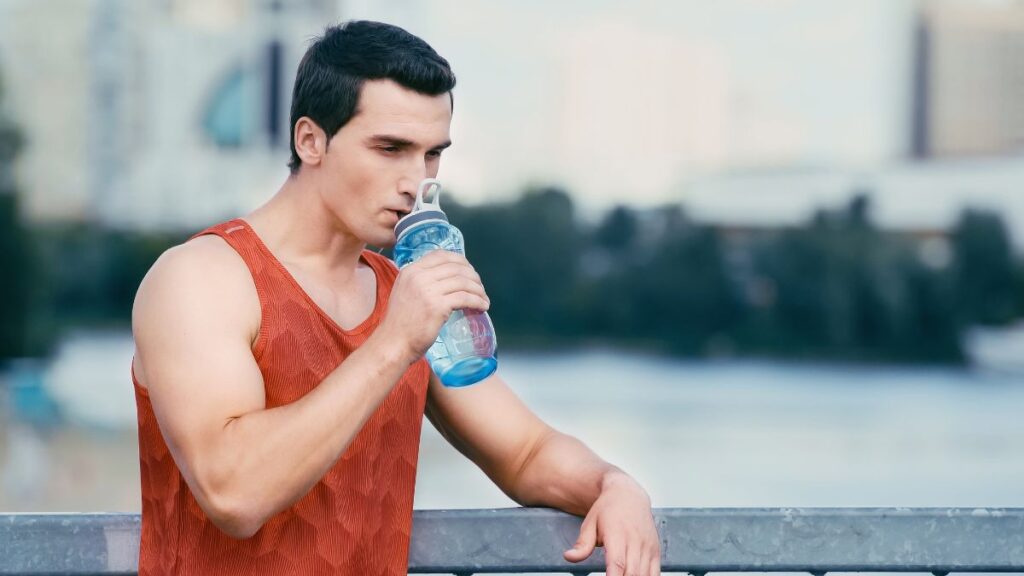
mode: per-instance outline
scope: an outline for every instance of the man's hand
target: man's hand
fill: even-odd
[[[462,255],[442,250],[437,250],[424,256],[418,261],[407,266],[401,270],[392,289],[387,310],[377,331],[403,344],[407,358],[411,362],[423,356],[430,346],[434,343],[443,324],[456,309],[488,310],[490,303],[478,274]]]
[[[604,546],[608,576],[660,576],[660,558],[661,554],[659,536],[653,520],[649,496],[632,478],[621,472],[614,472],[605,477],[600,495],[588,512],[582,524],[579,537],[573,548],[564,552],[564,558],[571,562],[580,562],[589,557],[596,546]]]

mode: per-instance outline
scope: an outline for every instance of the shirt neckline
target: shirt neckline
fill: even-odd
[[[359,258],[369,266],[374,273],[375,279],[375,301],[374,306],[369,316],[351,329],[345,329],[331,316],[322,309],[278,258],[273,253],[262,240],[251,225],[243,219],[238,219],[234,222],[245,227],[255,240],[257,246],[274,266],[278,269],[289,283],[298,291],[309,306],[320,316],[323,321],[335,330],[344,335],[352,336],[361,334],[374,325],[381,314],[384,302],[384,284],[382,274],[373,258],[367,258],[365,248],[361,253]]]

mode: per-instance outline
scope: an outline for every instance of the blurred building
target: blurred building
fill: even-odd
[[[730,2],[678,2],[669,0],[635,3],[593,0],[466,2],[462,0],[407,0],[391,2],[343,0],[346,16],[385,20],[421,35],[451,62],[459,78],[452,132],[455,145],[447,152],[441,176],[459,198],[473,202],[513,196],[532,183],[555,183],[565,187],[587,210],[599,210],[621,202],[647,206],[677,200],[688,183],[725,171],[801,166],[871,166],[906,157],[914,0],[790,0],[784,3],[741,0]]]
[[[190,228],[249,209],[274,190],[287,173],[288,109],[293,71],[309,39],[336,17],[336,2],[324,0],[280,1],[258,0],[10,0],[0,5],[0,70],[4,74],[16,116],[29,142],[19,169],[19,185],[29,217],[39,220],[94,220],[117,226],[156,228]]]
[[[922,4],[917,33],[912,147],[915,157],[990,154],[1024,151],[1024,2],[1016,0],[997,2],[967,2],[931,1]]]
[[[565,34],[556,53],[558,81],[550,85],[553,120],[540,135],[555,145],[550,152],[564,170],[573,173],[572,183],[575,189],[591,191],[606,189],[628,175],[631,194],[643,197],[663,197],[681,180],[693,174],[720,170],[736,159],[731,148],[730,123],[736,112],[730,105],[734,87],[730,83],[728,62],[720,47],[678,34],[643,28],[622,19],[607,18],[580,25]]]
[[[31,215],[50,214],[56,217],[74,217],[85,211],[88,205],[88,193],[84,175],[86,163],[88,106],[85,97],[90,79],[85,56],[90,5],[74,0],[38,0],[0,4],[0,66],[9,112],[27,140],[27,149],[22,152],[17,172],[19,188],[25,196],[23,204]],[[32,194],[24,192],[31,186]]]
[[[726,174],[693,183],[684,195],[682,202],[688,213],[696,220],[740,229],[753,228],[782,228],[807,223],[819,209],[839,209],[848,204],[856,194],[865,194],[871,199],[871,220],[886,230],[914,233],[927,231],[926,237],[951,230],[964,210],[970,208],[990,211],[1000,215],[1006,224],[1018,253],[1024,254],[1024,196],[1021,192],[1021,184],[1024,180],[1024,157],[1001,158],[961,158],[902,164],[863,170],[820,169],[763,171],[758,173]]]
[[[793,0],[782,5],[751,0],[727,3],[661,2],[633,4],[594,0],[473,2],[458,0],[134,0],[0,0],[0,71],[8,81],[10,103],[30,142],[18,168],[27,211],[36,219],[94,219],[118,225],[191,229],[253,208],[274,191],[286,175],[289,91],[295,68],[308,39],[342,17],[378,19],[399,25],[426,39],[449,60],[459,77],[452,149],[447,153],[441,176],[462,201],[488,201],[517,194],[528,184],[563,184],[587,211],[623,202],[647,206],[686,198],[687,190],[712,188],[724,178],[761,185],[741,175],[804,169],[837,175],[880,170],[914,152],[915,156],[1003,152],[1019,147],[1024,130],[1024,55],[1020,51],[1024,0],[981,1],[911,0]],[[752,186],[729,212],[745,213],[764,192]],[[808,205],[816,196],[807,192],[792,204]]]

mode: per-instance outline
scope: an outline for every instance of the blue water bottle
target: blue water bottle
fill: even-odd
[[[444,386],[459,387],[472,385],[492,374],[497,368],[495,332],[489,316],[483,311],[465,309],[454,311],[442,327],[436,340],[426,353],[426,359]],[[393,252],[394,261],[401,268],[418,260],[428,252],[439,249],[464,254],[464,241],[461,232],[449,223],[446,214],[440,209],[439,200],[441,187],[438,180],[429,178],[422,181],[418,189],[415,204],[412,212],[400,219],[395,227],[396,243]],[[427,204],[423,198],[430,190],[434,191],[433,200]]]

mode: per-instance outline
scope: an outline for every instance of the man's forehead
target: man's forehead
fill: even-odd
[[[452,113],[450,94],[426,95],[404,87],[390,80],[372,80],[364,82],[359,98],[354,116],[362,116],[369,119],[427,123],[436,122],[450,122]]]

